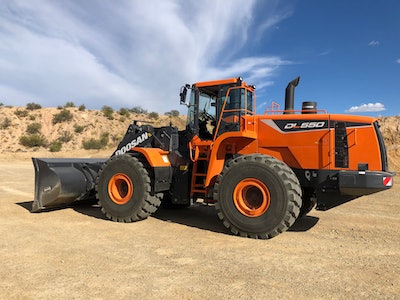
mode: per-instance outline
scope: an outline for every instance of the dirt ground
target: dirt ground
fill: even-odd
[[[0,158],[0,266],[0,298],[5,299],[243,299],[400,299],[400,186],[396,185],[391,190],[355,200],[325,212],[313,210],[308,216],[300,220],[288,231],[270,240],[256,240],[232,236],[218,220],[214,207],[201,205],[185,209],[171,210],[161,209],[152,217],[138,223],[122,224],[105,220],[98,207],[85,204],[52,211],[32,214],[29,210],[33,199],[34,181],[34,170],[28,155],[10,158]]]

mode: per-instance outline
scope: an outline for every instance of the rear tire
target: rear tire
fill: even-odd
[[[234,234],[246,237],[266,239],[271,238],[285,231],[292,226],[299,214],[302,201],[301,198],[301,188],[298,179],[291,169],[284,163],[272,157],[259,154],[241,156],[229,161],[217,179],[214,190],[214,197],[218,216],[223,222],[224,226],[231,230]]]
[[[151,214],[155,212],[160,205],[161,201],[158,195],[151,195],[151,181],[148,172],[137,158],[129,155],[119,155],[111,158],[106,162],[100,172],[96,182],[96,195],[103,213],[111,220],[121,222],[129,222],[138,221],[146,218]]]

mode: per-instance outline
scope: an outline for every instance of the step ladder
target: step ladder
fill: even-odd
[[[205,201],[207,197],[208,188],[205,187],[205,181],[207,174],[209,160],[210,154],[210,149],[209,145],[199,145],[199,154],[197,158],[193,164],[191,184],[191,197],[203,198]]]

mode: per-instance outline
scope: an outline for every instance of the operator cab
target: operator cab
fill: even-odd
[[[187,85],[181,88],[181,104],[185,104],[188,106],[187,129],[193,133],[198,135],[201,140],[214,140],[220,135],[226,132],[240,131],[240,121],[242,116],[255,114],[255,99],[254,86],[249,86],[239,78],[232,78],[231,79],[203,82],[196,83],[191,86]],[[191,89],[190,98],[188,104],[186,101],[187,89]]]

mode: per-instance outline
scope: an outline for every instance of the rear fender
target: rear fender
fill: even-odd
[[[215,142],[213,146],[209,161],[209,165],[207,174],[205,182],[205,186],[209,186],[213,179],[221,173],[225,165],[225,160],[227,155],[244,154],[256,152],[255,144],[251,144],[257,140],[252,136],[246,136],[246,134],[242,132],[235,132],[233,133],[225,133],[218,138]]]

